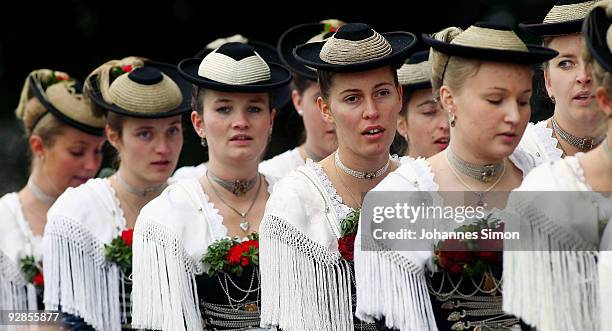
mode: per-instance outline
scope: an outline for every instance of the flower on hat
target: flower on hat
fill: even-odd
[[[117,66],[112,68],[111,73],[111,77],[114,79],[126,73],[128,73],[132,71],[134,69],[132,65],[131,64],[127,64],[129,65]]]
[[[66,73],[59,71],[50,71],[46,78],[41,79],[44,87],[45,89],[52,85],[57,83],[61,81],[69,81],[73,79]]]

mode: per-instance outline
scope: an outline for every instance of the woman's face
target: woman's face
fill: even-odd
[[[596,118],[600,113],[594,100],[594,88],[590,69],[581,56],[584,49],[584,40],[582,34],[571,35],[555,37],[550,40],[549,47],[559,52],[558,56],[548,62],[548,68],[544,71],[546,88],[549,96],[554,98],[555,102],[555,111],[563,112],[566,117],[576,120],[592,118]]]
[[[441,98],[444,108],[455,115],[455,127],[451,128],[452,140],[451,144],[455,150],[465,150],[470,152],[476,159],[492,163],[500,160],[510,155],[519,143],[529,120],[531,112],[529,101],[531,95],[532,77],[532,71],[528,66],[493,62],[482,62],[475,75],[469,77],[458,91],[452,91],[446,86],[441,87]]]
[[[333,76],[329,96],[329,100],[325,101],[322,97],[319,98],[317,104],[327,121],[335,124],[340,149],[349,149],[353,154],[365,157],[375,157],[383,153],[387,155],[395,134],[397,118],[401,108],[401,85],[395,85],[391,67],[388,66],[367,71],[355,73],[337,73]]]
[[[201,122],[198,122],[199,116],[191,115],[195,127],[201,127],[200,136],[204,136],[207,140],[210,158],[214,158],[222,163],[230,163],[259,162],[266,148],[272,129],[275,111],[270,111],[270,98],[268,93],[242,93],[207,90],[203,97],[203,116]]]
[[[317,107],[317,100],[320,96],[320,90],[318,84],[313,81],[304,91],[301,96],[297,90],[292,90],[292,98],[295,109],[299,112],[302,118],[306,132],[307,138],[314,153],[320,156],[327,156],[337,149],[337,142],[335,127],[330,123],[326,121]]]
[[[408,102],[406,116],[401,116],[398,120],[398,132],[407,140],[408,146],[408,155],[415,157],[430,157],[445,149],[448,145],[450,140],[448,117],[446,113],[433,98],[431,87],[426,89],[418,89],[411,92]]]
[[[165,182],[175,169],[183,143],[181,117],[177,116],[158,119],[146,119],[127,117],[123,120],[122,133],[120,138],[116,133],[110,133],[107,127],[107,133],[109,140],[118,151],[121,161],[121,168],[129,172],[130,177],[134,178],[148,186],[159,185]]]
[[[69,187],[77,187],[96,175],[100,167],[102,160],[102,147],[104,143],[104,138],[86,133],[75,128],[66,125],[62,133],[55,137],[54,143],[49,147],[43,147],[42,154],[42,160],[38,166],[42,167],[42,175],[51,182],[53,189],[57,190],[56,194],[60,194]]]

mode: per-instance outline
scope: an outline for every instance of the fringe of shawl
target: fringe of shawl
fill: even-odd
[[[43,258],[45,281],[44,301],[47,309],[60,310],[81,317],[87,323],[97,330],[120,331],[122,318],[119,297],[120,284],[118,267],[108,264],[105,260],[102,244],[86,229],[79,223],[67,218],[54,218],[49,220],[45,230],[46,251]]]
[[[0,251],[0,310],[38,310],[36,290],[34,286],[26,281],[17,266]],[[0,330],[5,330],[9,321],[3,319],[5,314],[0,314]]]
[[[612,324],[612,252],[608,251],[601,251],[599,258],[599,275],[600,297],[600,329],[604,330]]]
[[[134,233],[133,252],[132,326],[136,328],[161,329],[170,331],[177,330],[202,330],[202,322],[199,310],[199,303],[195,278],[195,274],[201,272],[184,249],[178,238],[164,227],[145,219],[139,219]]]
[[[366,242],[361,243],[359,239],[365,237],[358,234],[355,249],[355,271],[357,286],[357,302],[356,313],[357,317],[365,321],[372,322],[376,319],[384,318],[386,327],[402,330],[437,330],[435,319],[427,287],[424,270],[404,257],[392,251],[380,250],[375,250],[373,243]],[[360,249],[367,246],[368,250]]]
[[[504,242],[504,267],[503,271],[504,285],[503,308],[505,312],[516,315],[540,331],[599,330],[599,306],[597,252],[593,246],[556,224],[528,203],[515,201],[514,206],[508,209],[522,212],[520,216],[515,215],[507,221],[520,225],[521,240],[519,244],[516,240],[508,240]]]
[[[350,268],[347,262],[340,259],[339,252],[332,252],[313,241],[283,220],[266,214],[261,224],[260,233],[261,306],[261,327],[277,327],[286,331],[321,331],[330,330],[335,331],[354,330],[352,307],[351,279]]]

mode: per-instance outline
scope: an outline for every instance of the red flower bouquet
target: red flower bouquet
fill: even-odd
[[[251,265],[258,266],[259,258],[259,246],[257,233],[253,233],[248,236],[248,240],[241,242],[237,237],[233,238],[226,238],[218,241],[209,246],[207,252],[202,258],[202,262],[210,265],[208,273],[211,277],[221,272],[233,273],[239,276],[242,274],[243,270]]]
[[[122,231],[120,235],[116,237],[111,241],[110,245],[105,244],[104,251],[106,260],[119,266],[125,275],[131,274],[132,260],[133,229],[127,229]]]
[[[44,281],[42,263],[37,262],[34,256],[25,256],[20,259],[21,269],[27,281],[35,285],[37,289],[44,289]]]
[[[342,237],[338,239],[338,249],[341,255],[344,259],[349,261],[353,261],[354,255],[354,244],[357,232],[360,215],[360,209],[358,209],[348,214],[346,218],[342,220],[341,225]]]
[[[490,221],[488,217],[468,225],[463,225],[455,230],[455,232],[469,232],[477,234],[476,239],[448,239],[440,241],[436,246],[434,252],[434,262],[443,269],[452,274],[472,277],[484,273],[490,264],[499,263],[502,261],[503,239],[483,239],[480,235],[483,230],[495,232],[504,232],[504,225],[499,220],[495,219]]]

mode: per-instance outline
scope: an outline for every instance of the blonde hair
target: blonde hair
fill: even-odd
[[[431,85],[432,83],[432,93],[435,99],[439,101],[439,93],[441,86],[445,85],[458,92],[463,86],[466,79],[476,74],[480,66],[480,61],[472,59],[455,56],[450,56],[431,48],[429,60],[431,62],[432,70]],[[435,39],[446,42],[450,42],[464,30],[456,27],[448,27],[433,35]]]
[[[41,79],[45,80],[52,75],[52,70],[42,69],[31,72],[25,80],[20,97],[19,103],[15,111],[16,117],[22,122],[25,139],[33,135],[37,135],[42,139],[44,146],[51,147],[54,143],[56,137],[64,131],[65,125],[56,117],[35,97],[30,92],[30,77],[37,74]]]

